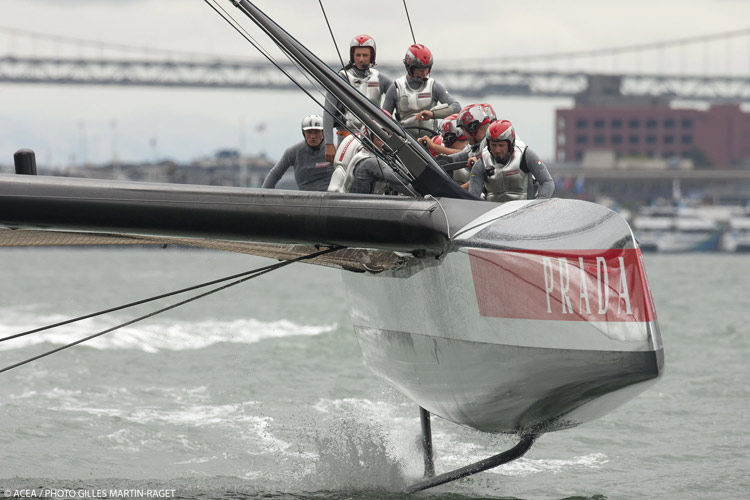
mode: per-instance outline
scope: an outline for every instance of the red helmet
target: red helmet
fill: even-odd
[[[493,108],[490,104],[484,103],[481,104],[485,112],[489,117],[491,122],[496,120],[497,116]]]
[[[433,58],[430,50],[422,44],[412,44],[407,50],[403,61],[408,75],[412,77],[412,70],[424,68],[431,70],[433,63]]]
[[[374,65],[376,56],[376,44],[373,38],[368,35],[362,34],[356,36],[351,40],[350,45],[350,58],[349,63],[354,65],[354,50],[361,47],[370,49],[371,55],[370,65]]]
[[[484,105],[478,104],[475,104],[464,107],[458,114],[457,119],[457,125],[473,136],[474,136],[480,126],[490,122],[491,120],[485,109]]]
[[[501,141],[505,140],[509,141],[510,145],[509,149],[512,154],[515,145],[516,137],[514,129],[510,121],[506,120],[500,120],[492,123],[488,128],[485,136],[488,141]]]
[[[441,135],[437,135],[431,138],[432,142],[438,145],[442,145],[443,143],[443,139]],[[428,149],[429,152],[433,158],[437,156],[438,152],[437,154],[433,149],[429,148]]]
[[[444,146],[449,147],[457,140],[467,140],[463,129],[459,128],[456,120],[457,114],[453,114],[442,120],[439,126],[439,130],[441,135]]]

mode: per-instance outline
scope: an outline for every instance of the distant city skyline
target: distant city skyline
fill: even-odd
[[[299,92],[236,91],[0,84],[0,164],[12,163],[12,153],[23,146],[36,150],[38,163],[53,166],[88,163],[105,163],[114,159],[137,162],[171,158],[179,162],[210,155],[219,149],[232,148],[251,155],[263,152],[271,159],[278,158],[286,147],[302,139],[298,121],[307,114],[320,111],[315,103]],[[435,75],[439,79],[441,61],[455,61],[467,57],[476,61],[493,61],[500,56],[588,50],[688,37],[745,28],[750,8],[746,1],[718,0],[689,6],[673,0],[641,1],[614,4],[589,0],[569,4],[548,0],[518,4],[489,1],[475,3],[473,7],[483,14],[454,25],[456,3],[436,0],[426,10],[423,3],[407,2],[416,39],[431,48],[435,57]],[[223,57],[259,58],[255,50],[204,3],[180,0],[50,1],[5,0],[0,26],[114,44],[166,50],[219,54]],[[377,9],[354,9],[349,1],[322,1],[340,50],[345,51],[352,36],[364,31],[376,38],[380,61],[397,62],[412,40],[402,1],[380,2]],[[511,119],[524,139],[546,159],[554,156],[554,113],[557,108],[573,107],[572,99],[522,99],[488,95],[487,99],[503,117]],[[318,2],[291,0],[283,2],[260,1],[256,4],[324,60],[336,60],[336,54]],[[719,43],[706,46],[705,57],[685,56],[669,53],[659,56],[692,71],[721,71],[741,69],[749,61],[732,59],[734,53],[747,55],[747,49]],[[92,50],[0,33],[0,57],[21,52],[50,55],[63,50],[83,52]],[[229,1],[219,3],[256,37],[257,33]],[[658,53],[654,61],[642,62],[655,72],[660,66]],[[275,47],[260,35],[256,39],[276,55]]]

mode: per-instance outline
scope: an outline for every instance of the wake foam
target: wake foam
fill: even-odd
[[[86,342],[86,346],[102,350],[131,349],[154,353],[164,350],[191,350],[200,349],[219,343],[253,344],[267,339],[295,336],[312,336],[333,331],[337,328],[337,324],[323,325],[303,325],[287,320],[267,322],[254,319],[186,321],[173,321],[169,323],[155,323],[147,319],[142,322],[127,326]],[[63,345],[116,326],[128,320],[102,317],[82,321],[0,343],[0,350],[12,350],[45,343]],[[0,338],[70,319],[59,315],[36,316],[32,318],[27,314],[0,309],[0,315],[3,319],[0,325]]]

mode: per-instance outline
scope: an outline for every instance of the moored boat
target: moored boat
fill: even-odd
[[[733,211],[727,221],[727,227],[722,239],[722,249],[729,252],[750,252],[750,204],[743,208]]]
[[[670,205],[666,206],[651,206],[642,208],[633,221],[633,228],[642,251],[675,252],[706,251],[717,251],[721,239],[722,229],[717,222],[701,214],[697,208]]]

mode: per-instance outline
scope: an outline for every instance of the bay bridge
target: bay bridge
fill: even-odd
[[[750,28],[709,35],[623,47],[510,57],[479,61],[467,59],[442,62],[434,72],[452,94],[473,99],[494,95],[536,98],[574,98],[589,93],[616,93],[621,96],[688,101],[750,103]],[[277,63],[281,70],[267,61],[227,59],[197,54],[152,50],[145,56],[62,56],[4,53],[0,44],[0,83],[29,84],[169,87],[211,89],[259,89],[279,91],[296,89],[285,74],[300,75],[290,63]],[[133,52],[133,47],[52,36],[0,26],[0,35],[11,37],[33,37],[37,40],[47,38],[51,43],[84,45],[100,53],[105,49]],[[394,77],[404,72],[402,65],[378,64],[379,70]],[[644,71],[647,64],[660,71]],[[334,68],[341,64],[331,63]]]

